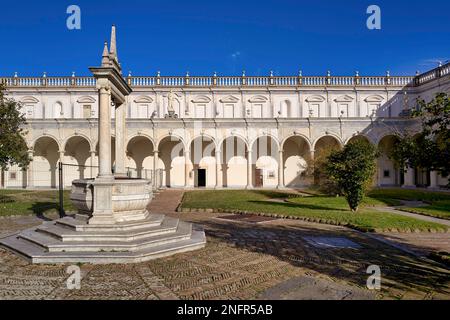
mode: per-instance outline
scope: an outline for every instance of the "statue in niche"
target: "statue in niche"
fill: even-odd
[[[168,101],[168,105],[167,110],[168,110],[168,114],[165,115],[165,118],[178,118],[178,116],[179,115],[175,114],[175,110],[173,106],[174,98],[175,100],[174,95],[172,89],[171,89],[167,96]]]

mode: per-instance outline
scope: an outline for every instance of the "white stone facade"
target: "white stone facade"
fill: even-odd
[[[350,76],[346,77],[325,76],[263,77],[216,77],[164,77],[159,75],[152,77],[125,77],[133,91],[126,101],[127,166],[130,175],[153,179],[155,184],[171,187],[251,188],[262,187],[294,188],[310,184],[313,180],[305,174],[308,163],[321,148],[332,145],[342,146],[358,135],[387,150],[393,145],[395,132],[417,128],[417,122],[402,116],[405,110],[414,108],[417,97],[429,100],[438,92],[450,92],[450,63],[415,77],[396,77],[388,75],[379,77]],[[26,141],[34,161],[25,173],[14,167],[1,173],[1,187],[6,188],[53,188],[58,186],[58,163],[63,162],[64,186],[70,186],[73,179],[97,176],[97,132],[98,98],[94,77],[55,77],[25,78],[15,76],[11,78],[0,78],[7,86],[10,97],[21,102],[28,121]],[[380,157],[376,185],[427,185],[433,187],[446,184],[448,180],[435,174],[410,169],[404,174],[394,166],[391,160],[384,154]],[[175,117],[168,117],[169,101],[175,112]],[[114,164],[114,149],[111,160]]]

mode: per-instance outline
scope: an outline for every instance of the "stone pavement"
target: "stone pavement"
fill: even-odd
[[[262,224],[217,219],[218,214],[204,213],[174,213],[183,191],[167,190],[158,195],[150,206],[152,210],[179,217],[184,220],[200,224],[205,228],[208,243],[204,249],[138,264],[122,265],[80,265],[82,276],[81,290],[67,290],[66,285],[66,265],[31,265],[21,258],[0,248],[0,299],[255,299],[374,299],[450,299],[450,272],[437,263],[422,260],[379,242],[347,228],[311,223],[295,220],[276,220]],[[344,237],[358,244],[361,249],[323,248],[313,246],[302,237]],[[0,218],[0,231],[2,236],[41,222],[36,217]],[[370,291],[365,288],[367,278],[366,269],[371,264],[379,265],[382,273],[382,291]]]

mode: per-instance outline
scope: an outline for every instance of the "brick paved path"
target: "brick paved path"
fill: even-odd
[[[163,191],[160,191],[152,201],[148,207],[149,211],[153,213],[161,213],[166,214],[175,212],[179,204],[181,203],[184,191],[179,189],[167,189]]]
[[[218,215],[207,213],[174,213],[175,209],[183,191],[169,190],[160,193],[150,208],[200,224],[205,228],[208,243],[204,249],[138,264],[124,265],[81,265],[82,277],[81,290],[66,290],[66,265],[31,265],[19,257],[0,248],[0,299],[211,299],[296,298],[311,299],[315,298],[334,299],[402,298],[407,299],[450,299],[450,271],[444,269],[437,264],[422,261],[352,230],[341,227],[309,223],[295,220],[277,220],[260,225],[216,219]],[[362,249],[326,249],[314,247],[301,237],[318,235],[346,237],[360,245]],[[39,218],[23,218],[0,219],[1,235],[39,223]],[[365,289],[367,265],[378,264],[382,272],[382,292],[375,292]]]

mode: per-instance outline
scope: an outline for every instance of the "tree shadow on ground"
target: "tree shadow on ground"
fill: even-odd
[[[283,198],[287,198],[293,195],[299,194],[296,192],[287,192],[272,190],[253,190],[250,192],[257,194],[262,195],[269,198],[276,199]]]
[[[283,225],[264,224],[260,225],[245,223],[236,223],[207,218],[199,220],[195,218],[191,222],[202,224],[208,237],[223,241],[238,248],[271,255],[296,267],[300,267],[312,270],[328,276],[337,278],[360,287],[365,287],[368,276],[367,269],[369,265],[378,265],[381,269],[383,293],[393,297],[400,297],[405,291],[421,292],[422,297],[432,292],[448,297],[450,293],[450,271],[440,264],[431,262],[409,254],[377,241],[364,236],[360,233],[344,228],[324,228],[295,223]],[[345,237],[359,244],[362,248],[356,249],[317,248],[311,245],[303,237]]]
[[[59,208],[59,204],[55,202],[36,202],[32,204],[30,208],[27,209],[31,210],[40,219],[44,220],[45,221],[51,221],[54,220],[50,218],[45,216],[45,213],[50,210],[58,210]]]
[[[11,203],[15,201],[13,197],[6,195],[4,195],[0,194],[0,204],[2,204]]]

